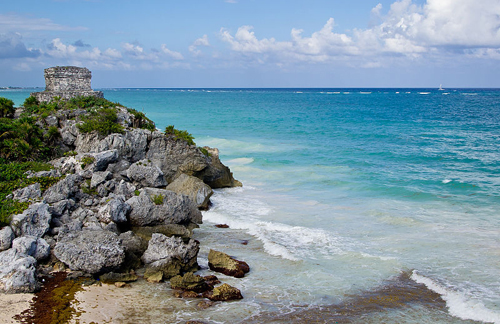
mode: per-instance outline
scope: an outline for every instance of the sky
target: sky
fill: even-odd
[[[209,87],[431,87],[500,87],[500,0],[401,0],[397,1],[375,0],[171,0],[0,0],[0,86],[44,86],[43,70],[48,67],[69,65],[85,67],[92,70],[92,88],[131,87],[186,88]]]

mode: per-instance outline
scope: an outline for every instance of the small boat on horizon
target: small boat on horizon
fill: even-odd
[[[446,89],[442,88],[442,84],[441,83],[438,90],[440,91],[444,91]]]

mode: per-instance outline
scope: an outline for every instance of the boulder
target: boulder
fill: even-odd
[[[196,203],[198,208],[204,210],[208,209],[209,205],[209,200],[213,193],[213,190],[206,184],[198,178],[184,174],[182,174],[165,188],[179,194],[183,194],[187,196]]]
[[[60,237],[54,249],[54,255],[61,261],[67,265],[73,270],[79,270],[93,274],[100,273],[118,268],[124,262],[125,254],[121,242],[116,234],[108,231],[100,230],[85,230],[78,232],[69,232]]]
[[[199,249],[199,243],[191,238],[188,243],[184,243],[182,239],[178,237],[168,237],[162,234],[155,233],[149,242],[148,247],[142,257],[142,261],[146,264],[147,272],[153,273],[154,272],[161,271],[165,280],[183,272],[198,270],[197,257]]]
[[[167,190],[148,188],[144,188],[139,196],[134,196],[125,202],[132,207],[129,216],[129,221],[132,226],[151,226],[163,224],[185,224],[194,223],[199,224],[203,221],[201,213],[193,202],[186,196],[177,194],[171,191]]]
[[[0,230],[0,252],[6,250],[10,248],[15,237],[14,233],[11,227],[10,226],[6,226]]]
[[[186,173],[184,174],[192,175],[205,169],[208,165],[207,159],[195,145],[189,145],[184,141],[180,140],[176,140],[172,137],[168,137],[158,131],[156,131],[151,134],[152,138],[146,155],[146,158],[150,160],[162,170],[167,181],[171,182],[181,174]]]
[[[38,261],[48,258],[50,255],[50,247],[48,243],[44,239],[31,236],[22,236],[24,237],[19,237],[13,240],[12,245],[12,249],[16,250],[19,254],[23,254],[34,257]]]
[[[191,272],[187,272],[182,276],[178,275],[170,279],[171,289],[179,289],[188,291],[192,291],[200,293],[205,291],[209,289],[209,287],[206,282],[204,278],[198,275],[195,275]]]
[[[49,231],[50,227],[50,223],[52,216],[48,209],[49,207],[46,203],[36,203],[30,205],[22,214],[18,214],[13,216],[11,222],[11,226],[16,236],[23,236],[28,235],[37,237],[41,237]]]
[[[167,183],[164,177],[164,175],[160,168],[154,165],[148,160],[144,159],[133,164],[128,168],[127,173],[127,177],[134,182],[144,187],[166,187]]]
[[[209,266],[211,270],[223,273],[229,276],[233,276],[237,278],[242,278],[250,270],[248,264],[242,261],[239,261],[222,252],[215,251],[211,249],[209,253],[208,258]]]
[[[35,258],[19,252],[15,249],[10,249],[0,253],[0,291],[7,293],[31,293],[37,290],[39,286],[37,279],[36,267],[37,263]]]
[[[138,277],[137,275],[129,273],[120,273],[110,272],[99,276],[99,279],[102,283],[111,284],[118,282],[130,282],[137,281]]]
[[[117,197],[112,199],[105,205],[100,208],[98,213],[98,217],[100,221],[107,224],[111,222],[119,223],[123,223],[127,221],[127,215],[131,208],[126,202],[125,204],[125,199],[122,195],[122,197]]]
[[[180,237],[184,239],[188,239],[192,237],[192,233],[189,229],[182,225],[174,224],[167,224],[165,225],[148,226],[136,227],[132,227],[132,231],[138,236],[146,240],[150,240],[154,233],[159,233],[165,235],[169,237],[176,236]]]
[[[112,173],[108,171],[95,171],[97,172],[93,172],[91,180],[90,185],[91,188],[95,188],[100,185],[105,183],[108,180],[112,178]]]
[[[73,197],[79,190],[80,184],[83,180],[81,176],[76,174],[70,174],[66,176],[66,177],[47,189],[43,195],[44,200],[49,204],[52,204]]]
[[[223,164],[221,162],[219,158],[219,152],[217,148],[203,147],[208,152],[209,156],[207,157],[208,161],[208,165],[205,169],[193,175],[199,178],[205,183],[214,189],[218,188],[235,187],[241,187],[242,183],[234,179],[232,174],[229,168]]]
[[[98,151],[98,152],[91,155],[95,158],[94,165],[93,171],[102,171],[106,170],[109,164],[114,163],[118,161],[119,155],[118,150],[113,149],[111,150]]]
[[[26,187],[18,189],[13,192],[13,197],[11,198],[21,202],[25,202],[34,199],[40,198],[41,196],[41,190],[39,182]]]
[[[146,250],[148,246],[148,242],[140,236],[131,231],[126,232],[121,234],[120,233],[119,238],[122,242],[122,247],[127,254],[129,252],[141,257]]]
[[[207,295],[208,298],[213,301],[225,301],[242,299],[243,297],[241,294],[240,290],[225,283],[220,286],[216,287],[215,287],[212,294]]]

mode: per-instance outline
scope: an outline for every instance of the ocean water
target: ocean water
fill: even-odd
[[[237,279],[221,276],[222,280],[240,289],[244,297],[242,301],[218,304],[206,310],[198,310],[195,301],[174,301],[175,307],[165,309],[150,307],[148,320],[155,323],[180,323],[192,319],[217,323],[500,323],[500,90],[484,89],[282,89],[100,89],[108,99],[145,112],[162,129],[169,125],[192,132],[198,146],[219,147],[221,159],[244,185],[240,188],[217,190],[212,199],[213,207],[203,214],[204,224],[194,234],[202,244],[198,263],[206,268],[209,248],[220,250],[248,263],[252,270],[245,278]],[[171,293],[166,285],[144,286],[144,295],[157,304],[171,303]],[[30,93],[24,90],[0,90],[0,95],[12,99],[19,106]],[[215,228],[214,224],[228,224],[230,229]]]

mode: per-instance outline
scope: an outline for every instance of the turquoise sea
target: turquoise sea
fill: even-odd
[[[191,318],[216,323],[500,323],[500,90],[487,89],[283,89],[100,89],[108,99],[144,112],[163,130],[168,124],[192,132],[198,146],[219,147],[221,159],[244,184],[242,188],[218,190],[212,199],[213,207],[204,213],[204,223],[194,236],[203,243],[198,262],[204,267],[210,247],[225,252],[249,263],[251,271],[244,279],[223,279],[241,290],[245,298],[241,301],[216,305],[206,310],[198,310],[192,301],[176,301],[179,306],[167,314],[151,309],[153,323],[183,323]],[[12,99],[20,106],[31,90],[0,90],[0,95]],[[145,289],[144,293],[160,304],[168,285]],[[215,228],[214,224],[228,224],[230,229]]]

